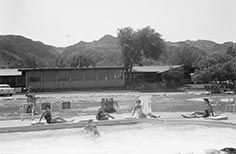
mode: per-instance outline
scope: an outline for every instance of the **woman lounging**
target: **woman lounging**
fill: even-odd
[[[204,118],[212,116],[213,118],[214,114],[213,109],[208,99],[206,97],[204,100],[205,103],[204,104],[206,105],[206,109],[203,111],[196,111],[193,113],[189,115],[183,115],[182,113],[182,117],[187,118],[202,118],[202,117]]]
[[[145,114],[143,111],[143,106],[141,104],[141,100],[137,100],[136,102],[136,106],[135,104],[132,114],[133,117],[136,112],[136,116],[139,120],[139,118],[147,118],[147,116],[151,117],[152,118],[160,118],[160,116],[152,115],[154,114],[150,113]]]
[[[39,120],[39,122],[40,124],[42,119],[44,116],[44,118],[48,124],[57,123],[58,123],[73,122],[74,120],[69,121],[64,119],[65,118],[59,117],[52,118],[52,113],[51,115],[50,107],[48,106],[46,106],[46,109],[42,114]]]

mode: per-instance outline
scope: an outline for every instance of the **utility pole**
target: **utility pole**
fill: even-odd
[[[70,44],[70,40],[71,36],[69,35],[67,35],[68,43],[69,46]]]

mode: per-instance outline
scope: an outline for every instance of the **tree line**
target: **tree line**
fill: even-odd
[[[72,54],[69,58],[66,58],[60,55],[54,58],[48,59],[50,58],[40,58],[33,55],[26,55],[24,59],[21,60],[12,67],[16,68],[37,68],[54,67],[62,67],[60,68],[67,67],[78,67],[76,68],[83,67],[94,67],[95,65],[95,63],[91,56],[87,55]]]
[[[190,75],[192,69],[192,74],[191,78],[194,83],[202,83],[221,82],[225,82],[232,83],[236,81],[236,49],[235,45],[233,46],[229,46],[227,50],[221,53],[217,52],[210,55],[199,54],[201,51],[193,50],[193,47],[185,47],[181,50],[174,51],[167,56],[170,64],[180,64],[185,66]],[[119,45],[121,49],[123,60],[124,66],[131,68],[135,65],[142,66],[145,58],[156,60],[160,57],[161,53],[166,52],[166,44],[162,38],[160,34],[150,27],[149,26],[142,29],[134,30],[129,27],[123,28],[118,30],[118,39]],[[163,77],[167,79],[177,79],[183,78],[185,69],[180,69],[164,73]]]
[[[227,82],[232,82],[236,81],[236,48],[232,46],[231,46],[225,51],[227,52],[219,53],[215,53],[208,57],[203,58],[197,62],[195,67],[196,67],[193,77],[193,81],[196,83],[203,83],[220,82],[229,81]]]

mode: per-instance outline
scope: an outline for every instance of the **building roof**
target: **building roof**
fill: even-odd
[[[40,71],[51,70],[49,71],[56,70],[86,70],[90,69],[88,70],[94,69],[92,70],[103,69],[125,69],[125,67],[84,67],[80,68],[72,67],[66,67],[62,68],[58,67],[53,67],[55,68],[22,68],[17,70],[20,71],[25,71],[23,72],[30,71]]]
[[[184,65],[173,65],[169,66],[134,66],[132,70],[132,72],[147,73],[160,73],[165,72],[171,69],[182,67]]]
[[[16,69],[0,69],[0,76],[21,76],[22,74],[22,72],[21,72]]]

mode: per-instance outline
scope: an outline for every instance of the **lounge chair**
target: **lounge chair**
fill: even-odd
[[[226,104],[225,109],[225,111],[226,113],[229,107],[232,108],[231,112],[235,112],[236,110],[236,98],[231,98],[233,99],[229,99],[229,100]]]
[[[27,118],[31,118],[32,121],[34,119],[34,115],[35,111],[33,103],[24,103],[20,108],[20,113],[21,121],[22,121]]]

